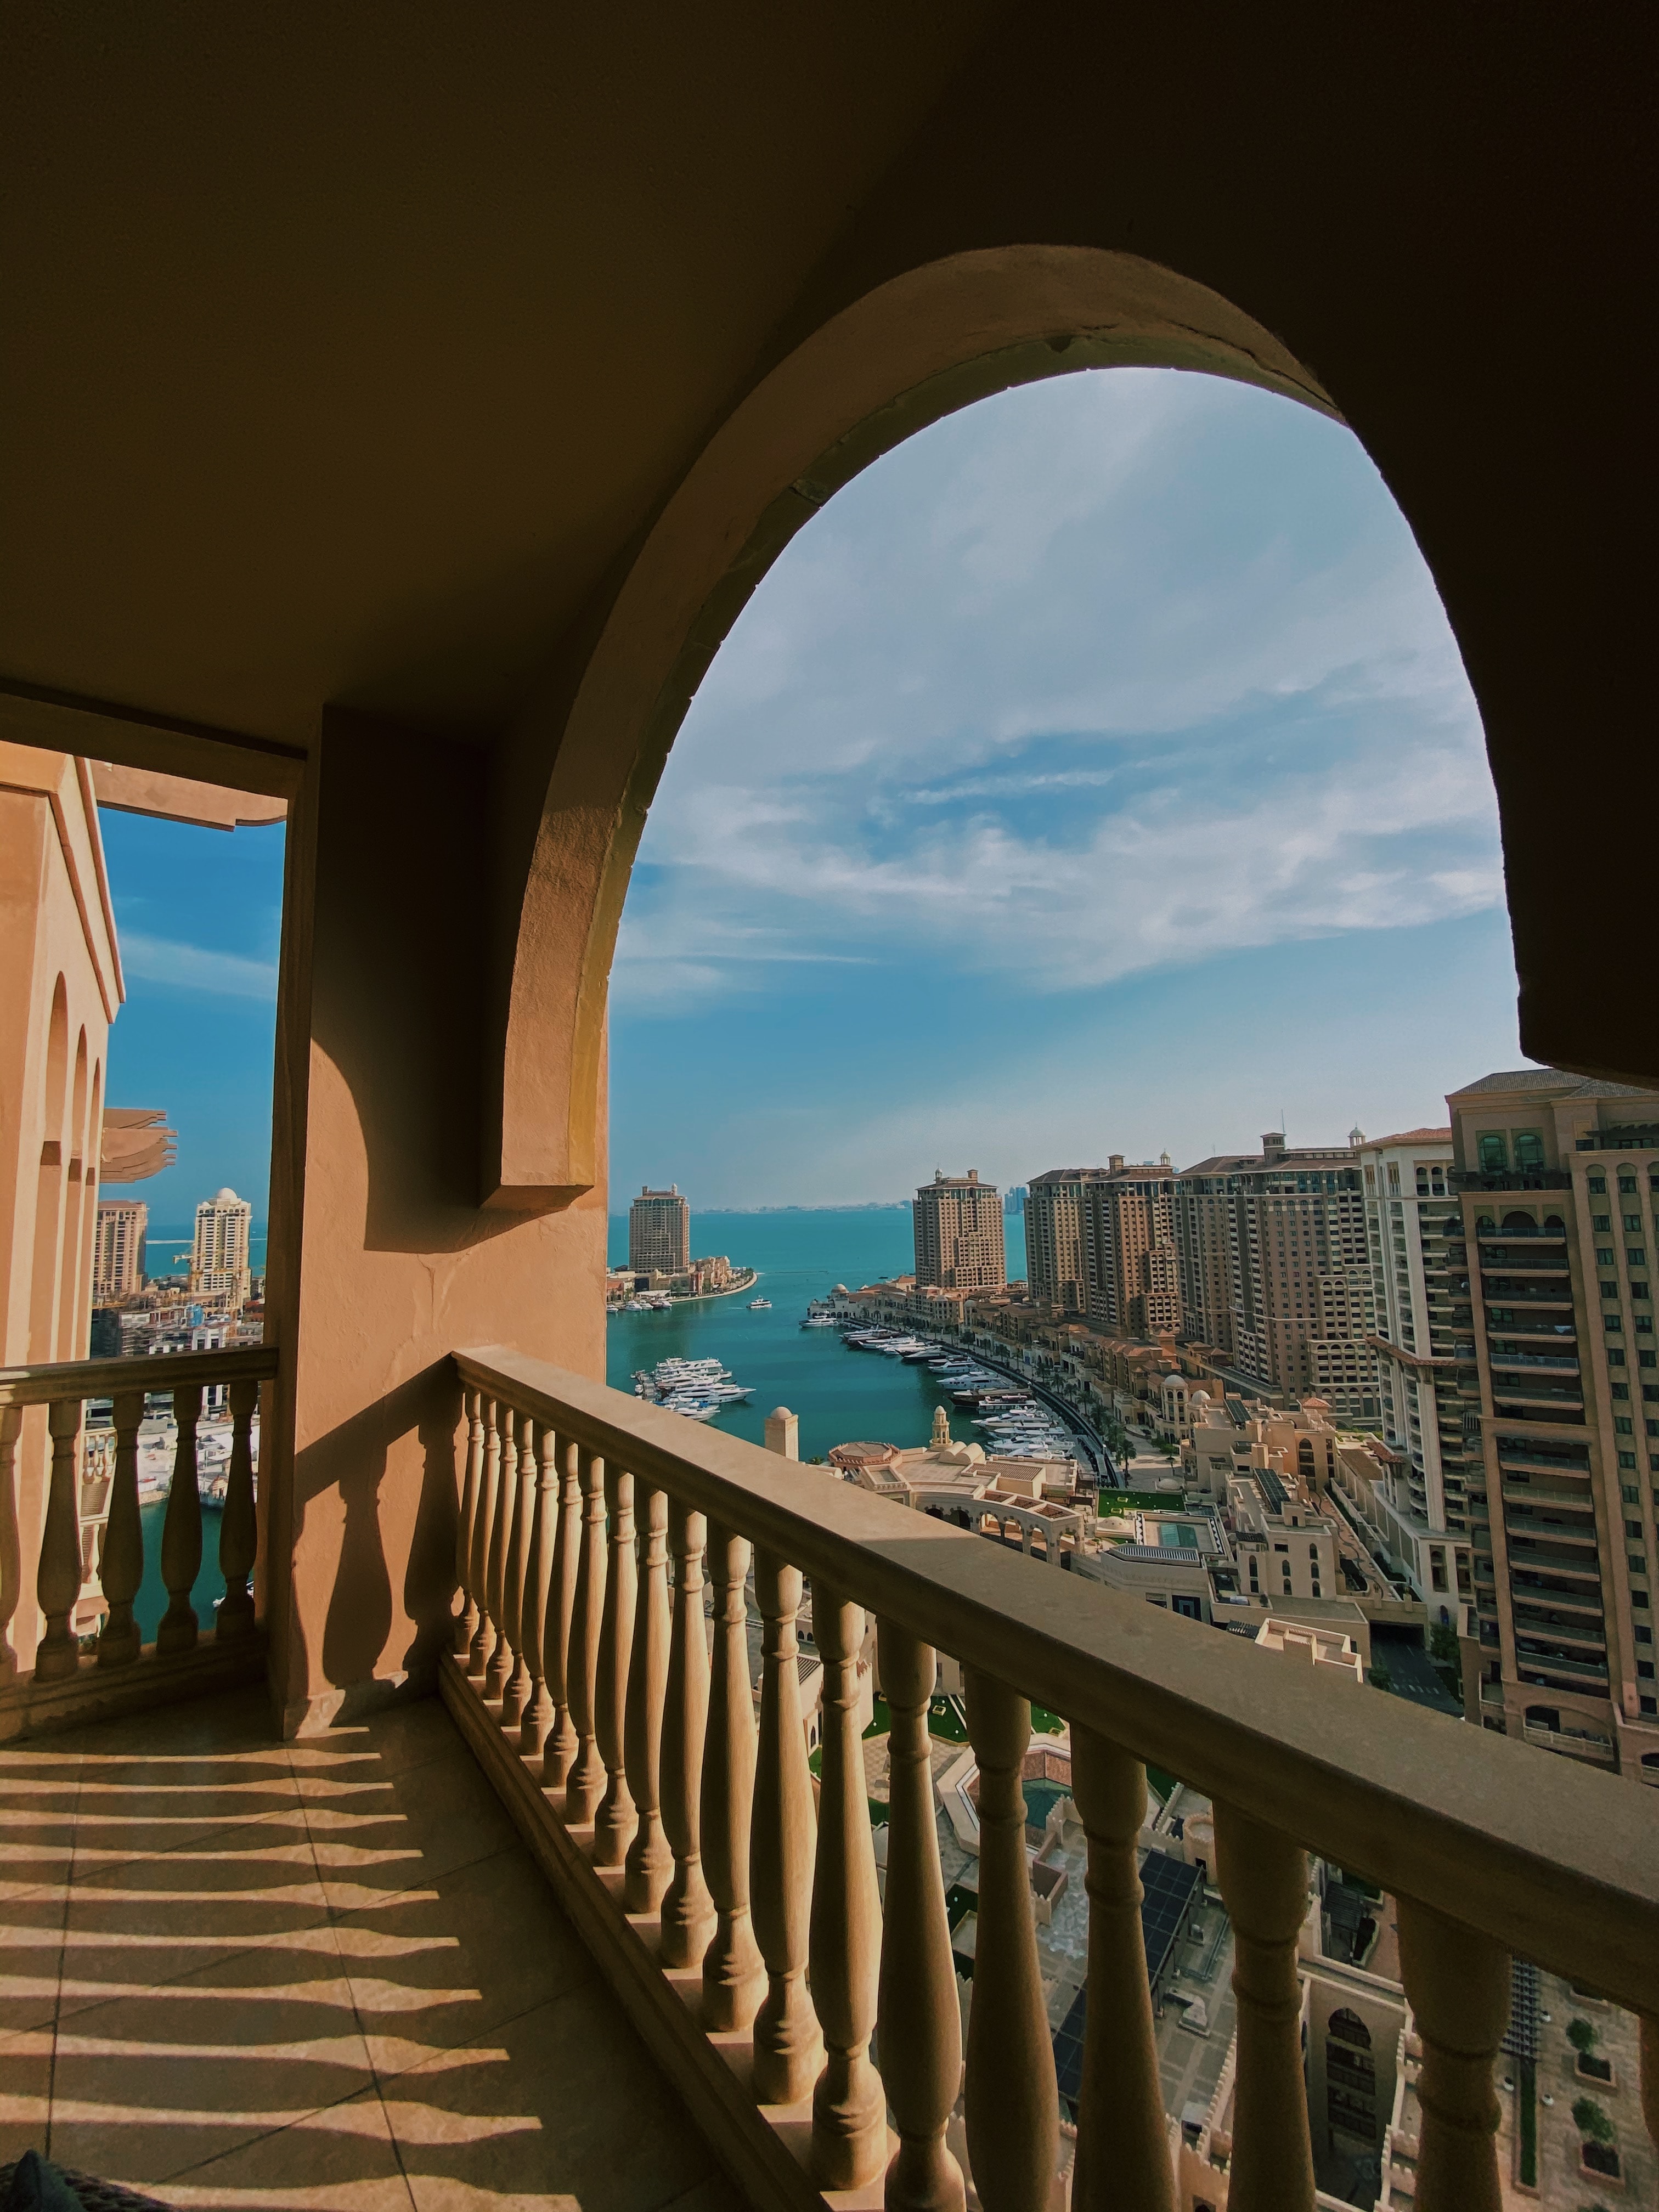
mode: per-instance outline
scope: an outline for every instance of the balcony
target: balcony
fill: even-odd
[[[1531,1370],[1577,1375],[1580,1370],[1580,1363],[1576,1356],[1556,1354],[1542,1354],[1499,1350],[1489,1346],[1489,1364],[1496,1370]]]
[[[366,2186],[402,2173],[422,2205],[560,2195],[647,2211],[694,2189],[764,2207],[948,2203],[965,2166],[981,2206],[1042,2203],[1066,2156],[1028,1894],[1023,1780],[1033,1698],[1070,1717],[1073,1792],[1088,1838],[1090,1895],[1132,1898],[1149,1759],[1212,1798],[1220,1882],[1256,1984],[1285,2000],[1239,2010],[1238,2077],[1279,2085],[1238,2103],[1233,2173],[1306,2157],[1295,1953],[1312,1850],[1399,1898],[1407,1990],[1425,2041],[1425,2208],[1449,2212],[1492,2161],[1483,2092],[1457,2051],[1494,2048],[1514,1949],[1633,2005],[1646,1994],[1659,1886],[1626,1784],[1584,1782],[1512,1743],[1351,1687],[1087,1583],[1055,1613],[1044,1574],[969,1535],[555,1368],[493,1349],[455,1356],[448,1392],[457,1454],[446,1520],[461,1599],[435,1671],[441,1702],[403,1698],[276,1742],[246,1690],[185,1702],[167,1652],[64,1640],[82,1590],[70,1524],[84,1370],[14,1370],[0,1398],[48,1405],[54,1452],[32,1571],[44,1621],[33,1661],[5,1693],[27,1734],[6,1754],[3,1784],[30,1814],[11,1941],[28,1956],[37,1922],[61,1961],[27,2029],[26,2109],[51,2115],[59,2157],[207,2203],[233,2188],[293,2203],[321,2176]],[[1072,2203],[1159,2202],[1169,2156],[1139,1914],[1096,1912]],[[927,1718],[940,1650],[963,1666],[969,1747],[978,1765],[979,1918],[965,2069],[935,1820]],[[135,1392],[121,1389],[103,1601],[114,1621],[135,1588]],[[170,1593],[188,1601],[201,1554],[187,1393],[181,1382],[180,1446],[163,1547]],[[860,1741],[861,1680],[874,1666],[891,1726],[884,1915]],[[821,1690],[821,1774],[809,1771],[799,1656],[808,1620]],[[118,1717],[41,1733],[39,1693],[96,1715],[112,1676],[125,1693]],[[234,1599],[258,1586],[228,1492],[220,1552]],[[228,1598],[211,1647],[264,1643]],[[245,1423],[234,1496],[252,1505]]]
[[[1547,1727],[1525,1723],[1522,1730],[1524,1741],[1545,1749],[1604,1767],[1616,1765],[1616,1752],[1610,1739],[1587,1730]]]
[[[1520,1224],[1501,1227],[1480,1227],[1475,1233],[1479,1245],[1483,1248],[1533,1240],[1565,1243],[1567,1233],[1565,1226]]]

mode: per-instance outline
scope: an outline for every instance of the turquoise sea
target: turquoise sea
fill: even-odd
[[[688,1302],[668,1312],[614,1315],[607,1322],[607,1379],[614,1388],[630,1389],[633,1372],[671,1356],[720,1358],[738,1383],[754,1386],[752,1401],[726,1409],[708,1425],[762,1443],[766,1413],[782,1404],[799,1416],[801,1458],[823,1457],[836,1443],[873,1439],[906,1447],[927,1443],[940,1394],[927,1368],[848,1349],[837,1331],[801,1329],[808,1303],[841,1284],[851,1288],[911,1270],[915,1260],[908,1206],[853,1209],[789,1209],[763,1212],[693,1212],[694,1255],[726,1254],[735,1266],[753,1266],[761,1278],[753,1289],[726,1297]],[[1025,1269],[1023,1216],[1005,1217],[1008,1273],[1021,1278]],[[612,1265],[627,1261],[627,1218],[611,1218],[610,1252]],[[959,1408],[949,1407],[953,1433],[966,1442],[978,1435]],[[747,1300],[759,1295],[773,1300],[770,1311],[750,1311]]]

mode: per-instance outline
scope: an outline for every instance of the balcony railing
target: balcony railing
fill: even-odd
[[[1057,2084],[1030,1910],[1022,1779],[1034,1698],[1070,1718],[1073,1796],[1088,1838],[1089,1972],[1073,2204],[1171,2208],[1170,2163],[1141,1930],[1137,1856],[1151,1760],[1212,1798],[1218,1875],[1235,1932],[1238,2065],[1229,2186],[1236,2212],[1315,2204],[1296,1960],[1313,1850],[1397,1898],[1405,1987],[1423,2044],[1419,2212],[1498,2203],[1491,2066],[1507,2022],[1512,1952],[1641,2010],[1659,1984],[1659,1872],[1644,1801],[1626,1784],[1353,1686],[1085,1581],[1067,1586],[972,1535],[545,1364],[494,1348],[455,1355],[467,1438],[456,1553],[462,1599],[442,1691],[630,2010],[754,2203],[821,2206],[820,2191],[884,2187],[888,2206],[961,2206],[960,2145],[985,2212],[1023,2212],[1050,2203],[1058,2146]],[[965,2069],[936,1830],[927,1723],[939,1651],[961,1663],[978,1787],[979,1919]],[[860,1737],[860,1682],[870,1626],[891,1731],[885,1911],[878,1892]],[[798,1625],[808,1579],[821,1681],[822,1769],[816,1814],[802,1711]],[[750,1605],[763,1623],[758,1721],[750,1692]]]
[[[200,1433],[204,1394],[222,1387],[228,1398],[229,1431],[216,1553],[224,1583],[212,1641],[227,1665],[209,1669],[217,1679],[263,1663],[252,1582],[257,1557],[253,1425],[261,1382],[277,1372],[275,1347],[254,1347],[0,1369],[0,1737],[52,1718],[153,1701],[202,1674],[194,1594],[203,1563]],[[158,1561],[169,1600],[152,1645],[144,1645],[133,1608],[144,1579],[145,1550],[139,1483],[139,1440],[149,1400],[170,1396],[176,1431]],[[108,1428],[88,1428],[86,1408],[107,1401],[113,1414]]]

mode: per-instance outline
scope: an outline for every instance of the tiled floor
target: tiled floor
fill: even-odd
[[[270,2208],[270,2212],[730,2212],[736,2200],[562,1914],[440,1704],[428,1699],[300,1745],[272,1741],[261,1697],[239,1693],[0,1750],[0,2162],[34,2144],[62,2164],[129,2183],[180,2208]]]

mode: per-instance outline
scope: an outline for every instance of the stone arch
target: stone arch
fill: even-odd
[[[1135,255],[1081,246],[1012,246],[964,252],[890,277],[823,321],[754,384],[699,451],[592,622],[591,648],[574,678],[520,720],[514,741],[552,764],[532,845],[500,1009],[499,1096],[486,1102],[482,1177],[486,1204],[526,1210],[565,1205],[595,1182],[601,1165],[605,1018],[611,965],[634,858],[668,751],[702,678],[750,594],[790,539],[842,485],[914,433],[991,393],[1057,374],[1120,364],[1180,368],[1247,381],[1342,419],[1324,386],[1263,326],[1210,288]]]

